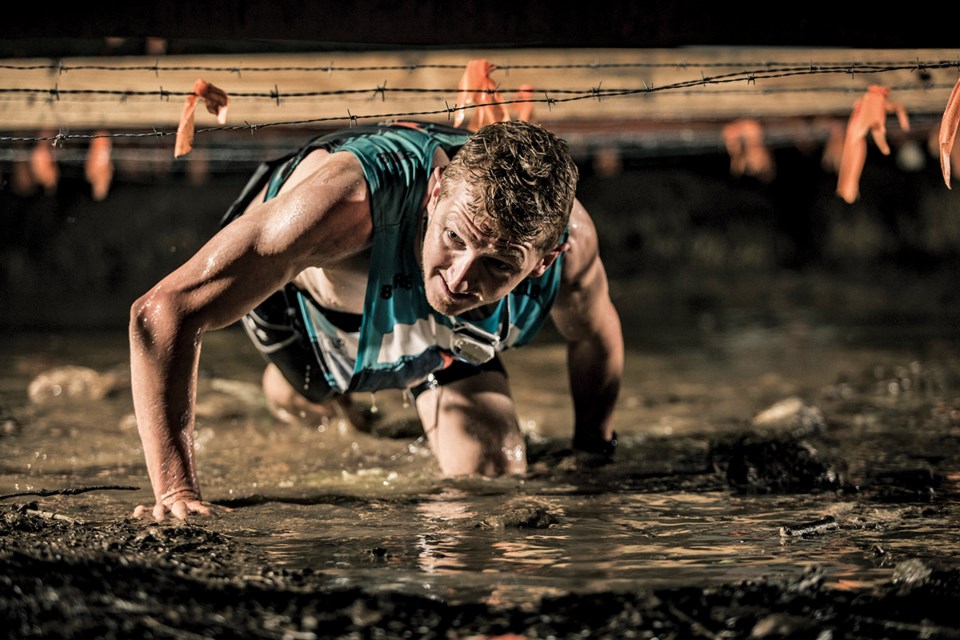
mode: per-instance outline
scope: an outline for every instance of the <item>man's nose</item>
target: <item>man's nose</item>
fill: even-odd
[[[464,252],[454,258],[447,270],[447,286],[455,293],[466,293],[470,291],[470,287],[472,283],[471,271],[474,262],[471,256]]]

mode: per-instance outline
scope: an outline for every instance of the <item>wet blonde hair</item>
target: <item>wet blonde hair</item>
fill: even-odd
[[[579,173],[564,141],[541,126],[523,121],[510,121],[490,124],[478,130],[455,155],[444,171],[440,187],[440,200],[449,195],[455,183],[464,180],[471,195],[470,211],[479,218],[478,226],[494,235],[506,235],[510,240],[521,242],[532,241],[535,247],[544,252],[553,249],[559,242],[568,224],[574,200]]]

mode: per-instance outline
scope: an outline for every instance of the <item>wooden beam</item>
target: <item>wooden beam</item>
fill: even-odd
[[[0,70],[0,127],[9,132],[112,130],[175,132],[184,100],[199,76],[231,95],[227,127],[294,127],[328,129],[363,122],[410,116],[439,121],[450,120],[462,71],[469,60],[483,57],[500,67],[491,76],[501,85],[503,99],[511,100],[521,84],[535,87],[535,119],[558,126],[575,127],[595,123],[622,127],[702,121],[721,122],[743,117],[770,118],[830,116],[846,118],[858,96],[872,83],[892,87],[891,99],[902,103],[911,115],[940,116],[957,76],[957,68],[924,66],[960,59],[960,49],[880,50],[824,49],[768,49],[727,47],[676,49],[531,49],[409,50],[363,53],[349,51],[287,54],[66,58],[54,63],[46,59],[3,60]],[[197,110],[197,130],[217,128],[217,122],[201,106]],[[897,70],[879,71],[884,65]]]

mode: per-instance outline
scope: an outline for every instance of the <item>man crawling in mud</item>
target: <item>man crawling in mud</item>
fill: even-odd
[[[224,217],[221,229],[194,256],[132,304],[130,332],[133,401],[155,500],[151,515],[157,519],[212,513],[212,505],[202,500],[193,447],[194,412],[202,334],[239,320],[267,362],[262,385],[273,415],[289,421],[337,416],[359,419],[349,400],[351,392],[409,388],[431,448],[444,475],[525,473],[526,452],[500,351],[530,342],[549,315],[568,344],[569,378],[575,414],[573,448],[610,455],[616,443],[612,419],[623,369],[623,341],[618,313],[611,302],[593,221],[574,195],[579,173],[563,141],[540,126],[515,120],[492,124],[473,132],[435,124],[407,122],[352,128],[316,138],[297,152],[261,167]]]

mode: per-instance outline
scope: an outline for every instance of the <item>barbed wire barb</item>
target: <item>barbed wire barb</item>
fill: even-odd
[[[591,89],[594,94],[596,97],[598,102],[601,102],[601,96],[600,92],[601,92],[602,81],[600,81],[596,87]]]

